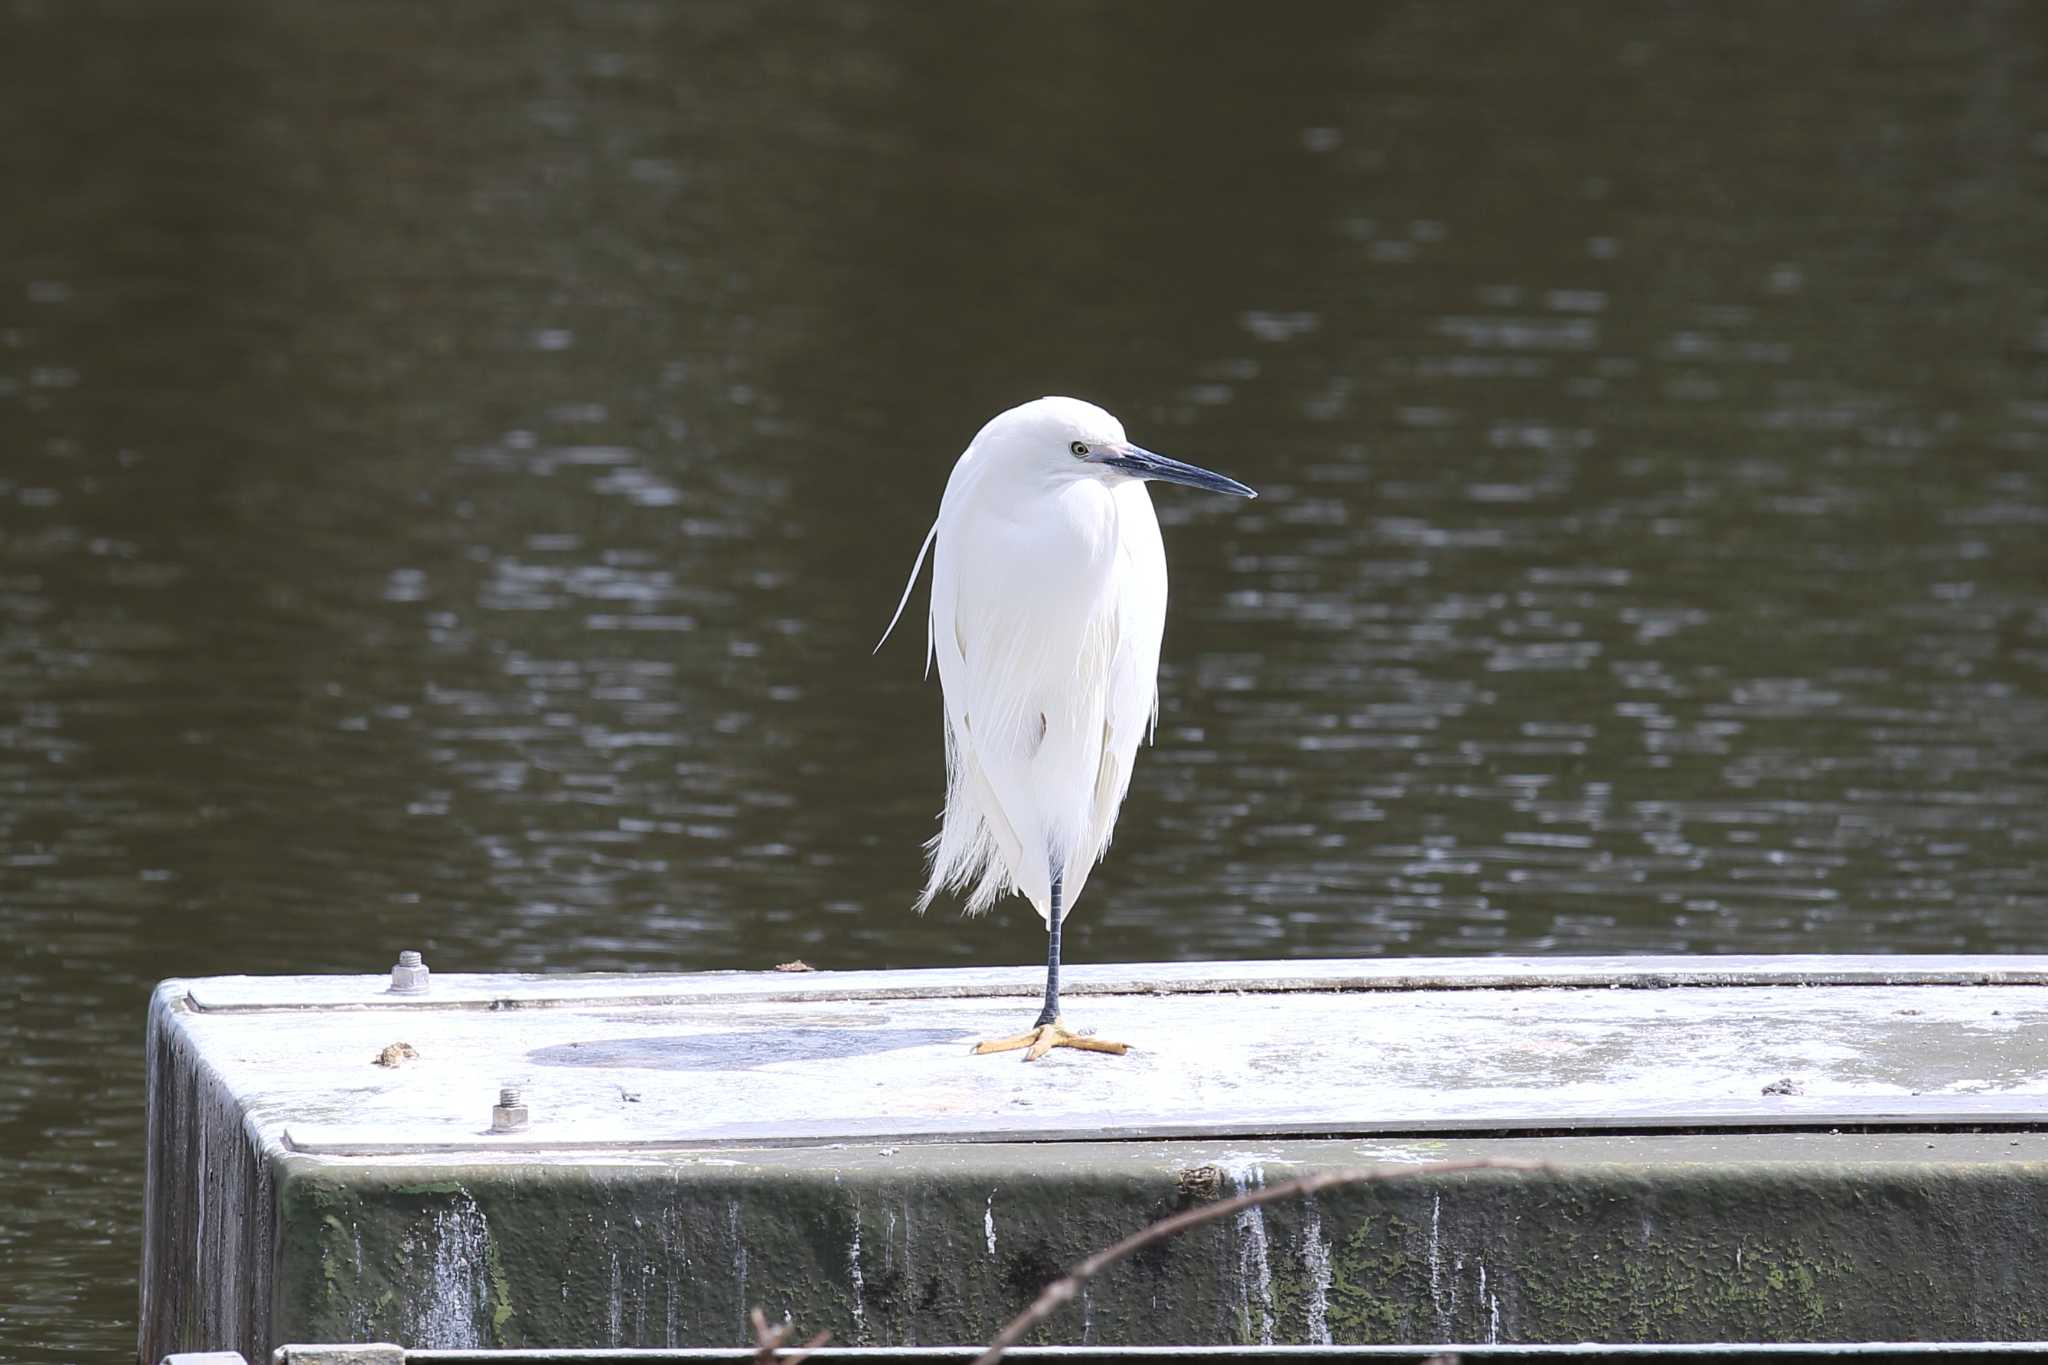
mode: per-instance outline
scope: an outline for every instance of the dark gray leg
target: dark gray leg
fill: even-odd
[[[1061,870],[1055,868],[1051,876],[1048,956],[1044,1006],[1031,1031],[1014,1037],[984,1041],[974,1046],[973,1053],[981,1054],[1024,1049],[1026,1061],[1037,1060],[1055,1046],[1121,1055],[1128,1050],[1125,1044],[1072,1033],[1059,1023],[1059,991],[1060,935],[1064,914]]]
[[[1055,1021],[1059,1014],[1059,980],[1061,923],[1063,918],[1062,899],[1062,872],[1056,867],[1051,876],[1048,965],[1043,1009],[1034,1026],[1044,1026]]]

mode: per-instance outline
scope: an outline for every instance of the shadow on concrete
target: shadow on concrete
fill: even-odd
[[[564,1044],[535,1050],[527,1055],[535,1065],[579,1067],[624,1067],[672,1070],[744,1070],[781,1062],[844,1059],[930,1045],[971,1044],[977,1036],[969,1031],[922,1028],[789,1029],[650,1037]]]

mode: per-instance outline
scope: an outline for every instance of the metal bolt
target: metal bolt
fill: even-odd
[[[391,970],[391,982],[389,988],[390,993],[411,994],[423,993],[429,989],[430,971],[423,961],[421,953],[415,950],[403,950],[399,955],[398,961]]]
[[[500,1089],[498,1101],[492,1112],[492,1132],[509,1132],[523,1130],[528,1126],[529,1112],[523,1101],[522,1091],[516,1087],[505,1087]]]

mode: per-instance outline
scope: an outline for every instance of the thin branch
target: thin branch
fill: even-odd
[[[1005,1350],[1075,1296],[1086,1281],[1140,1249],[1165,1240],[1195,1226],[1225,1218],[1249,1208],[1306,1195],[1334,1187],[1493,1169],[1528,1172],[1549,1169],[1546,1163],[1505,1158],[1478,1158],[1454,1161],[1333,1170],[1304,1177],[1177,1213],[1150,1225],[1083,1260],[1043,1290],[1036,1300],[1005,1327],[972,1365],[997,1365]]]
[[[783,1354],[782,1347],[791,1329],[788,1324],[777,1324],[771,1327],[762,1308],[756,1305],[751,1311],[750,1318],[755,1337],[755,1365],[799,1365],[829,1340],[829,1332],[820,1332],[801,1348],[790,1354]]]

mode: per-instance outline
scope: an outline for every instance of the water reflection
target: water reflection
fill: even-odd
[[[2048,20],[2024,7],[1715,9],[1311,6],[1286,23],[1225,8],[1068,5],[1058,14],[732,6],[410,9],[214,2],[168,11],[15,6],[0,18],[0,171],[35,207],[0,217],[0,1008],[16,1065],[0,1071],[0,1138],[19,1163],[0,1258],[18,1303],[0,1323],[0,1355],[60,1361],[127,1350],[139,1191],[139,1018],[148,982],[168,973],[376,969],[416,945],[441,969],[866,966],[1035,960],[1035,919],[909,914],[940,791],[938,699],[911,644],[869,656],[959,445],[991,411],[1043,391],[1099,398],[1154,447],[1242,474],[1265,496],[1230,510],[1160,491],[1175,577],[1159,736],[1071,934],[1075,960],[1389,953],[2041,949],[2048,652],[2048,299],[2035,264],[2048,224]]]

